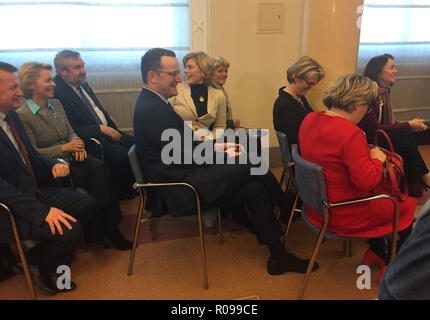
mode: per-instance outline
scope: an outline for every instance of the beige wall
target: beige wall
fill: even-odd
[[[341,75],[356,71],[359,42],[360,31],[357,25],[357,21],[360,17],[356,9],[363,4],[363,0],[305,0],[304,17],[303,49],[302,54],[310,56],[315,59],[322,65],[326,72],[326,76],[312,91],[307,94],[307,98],[314,109],[319,110],[326,109],[322,102],[322,96],[329,83],[333,81]]]
[[[230,63],[229,78],[226,85],[233,107],[233,116],[240,118],[242,126],[270,129],[270,146],[278,146],[273,129],[272,111],[274,102],[278,94],[278,90],[286,81],[285,73],[287,68],[300,54],[303,17],[303,0],[273,1],[279,3],[284,1],[286,10],[284,34],[257,34],[257,19],[258,3],[265,1],[249,0],[211,0],[211,54],[224,56]]]
[[[257,18],[258,4],[270,1],[258,0],[211,0],[211,25],[210,46],[212,55],[221,55],[230,62],[229,79],[226,86],[232,103],[234,116],[240,118],[242,126],[265,128],[270,129],[270,146],[278,146],[273,127],[272,114],[273,104],[278,94],[278,89],[286,83],[286,68],[301,55],[307,54],[318,60],[327,71],[327,78],[308,96],[315,109],[321,109],[321,97],[327,84],[341,74],[355,71],[359,31],[355,24],[359,16],[356,10],[363,0],[277,0],[269,2],[285,3],[285,32],[281,34],[257,34]]]

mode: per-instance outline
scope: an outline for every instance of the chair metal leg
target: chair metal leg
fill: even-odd
[[[29,288],[31,299],[35,300],[37,299],[33,283],[29,269],[19,237],[14,217],[10,211],[8,211],[10,218],[14,235],[19,254],[20,259],[22,264],[28,288]]]
[[[322,226],[316,243],[314,247],[312,256],[310,261],[305,275],[297,298],[298,300],[302,300],[304,295],[305,290],[307,286],[310,276],[311,273],[316,260],[316,258],[319,252],[321,244],[322,244],[328,223],[328,209],[324,207],[324,221]]]
[[[294,175],[293,165],[289,166],[289,174],[290,172],[288,182],[286,188],[286,192],[289,192],[294,178],[295,173]]]
[[[291,226],[295,211],[299,195],[297,192],[296,196],[292,209],[290,215],[288,223],[284,233],[284,246],[286,246],[286,242],[289,231],[289,230]]]
[[[398,227],[399,213],[399,209],[398,202],[392,197],[389,198],[393,201],[393,202],[395,206],[395,215],[393,223],[393,232],[391,248],[391,254],[390,263],[395,257],[397,248],[398,234]]]
[[[352,257],[352,239],[346,239],[342,241],[343,245],[343,250],[344,255],[351,257]]]
[[[142,192],[139,188],[139,198],[140,196],[139,203],[138,212],[136,220],[135,230],[133,240],[133,244],[129,260],[128,273],[127,273],[129,277],[132,273],[134,262],[135,254],[137,246],[137,241],[139,233],[141,223],[142,215],[146,202],[146,197],[143,197]]]
[[[200,240],[202,257],[202,269],[203,277],[204,289],[208,291],[208,278],[207,271],[206,254],[205,250],[204,233],[202,222],[200,206],[200,202],[198,197],[197,192],[195,192],[196,198],[198,215],[199,227]]]
[[[317,255],[318,255],[321,244],[324,237],[325,231],[325,229],[320,231],[320,234],[316,243],[314,247],[312,256],[310,261],[305,275],[297,298],[298,300],[302,300],[304,295],[305,290],[307,286],[310,276],[311,273],[316,260]]]
[[[152,237],[152,240],[156,240],[157,234],[158,233],[158,229],[159,219],[157,219],[153,221]]]
[[[221,211],[222,210],[218,209],[218,216],[217,220],[218,218],[219,228],[219,242],[220,244],[224,244],[223,232],[222,227],[222,220]]]
[[[280,181],[279,183],[282,189],[283,189],[283,184],[285,180],[286,174],[286,169],[284,166],[281,176]]]

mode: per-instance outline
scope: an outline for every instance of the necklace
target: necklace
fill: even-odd
[[[325,113],[329,113],[343,118],[346,119],[345,117],[340,114],[337,113],[333,111],[328,110],[326,111],[325,112]]]
[[[205,100],[205,96],[207,92],[207,87],[206,87],[202,85],[193,85],[192,88],[192,93],[194,93],[197,97],[199,101],[203,103]]]

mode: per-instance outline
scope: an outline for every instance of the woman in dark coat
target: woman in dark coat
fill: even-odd
[[[287,85],[279,88],[279,95],[274,104],[273,113],[273,121],[275,130],[286,134],[290,146],[298,143],[298,134],[300,125],[306,115],[313,110],[307,101],[305,97],[308,91],[312,89],[323,78],[325,74],[323,69],[318,62],[309,57],[305,56],[300,58],[292,65],[287,69]]]
[[[398,71],[394,62],[393,56],[389,54],[385,54],[371,58],[365,68],[364,75],[378,83],[378,97],[369,106],[368,112],[358,125],[366,134],[368,142],[373,144],[375,131],[381,129],[387,132],[393,145],[395,152],[399,154],[403,159],[406,179],[409,186],[411,196],[420,197],[422,194],[423,187],[428,188],[430,185],[430,175],[426,165],[419,151],[413,132],[418,132],[426,130],[427,128],[422,119],[416,118],[406,122],[399,122],[395,121],[390,98],[390,89],[394,82]],[[386,142],[381,139],[380,146],[387,148]]]

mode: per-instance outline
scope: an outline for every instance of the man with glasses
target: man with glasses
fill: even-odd
[[[251,176],[249,165],[229,164],[201,164],[193,159],[184,160],[196,150],[203,146],[209,153],[212,149],[218,155],[225,153],[230,157],[238,156],[244,152],[244,147],[234,143],[215,143],[211,140],[202,141],[193,138],[193,131],[174,110],[167,99],[178,94],[177,84],[181,82],[179,64],[174,52],[159,48],[154,48],[145,53],[141,60],[141,69],[144,85],[136,103],[134,118],[134,134],[136,141],[136,150],[143,168],[146,180],[153,183],[170,182],[185,182],[191,184],[198,192],[202,210],[206,210],[212,207],[220,207],[231,204],[241,204],[246,203],[251,223],[260,244],[267,245],[271,254],[267,264],[267,271],[272,275],[278,275],[288,272],[306,273],[308,261],[296,257],[286,251],[280,240],[282,230],[273,213],[273,205],[282,199],[275,199],[275,192],[269,192],[270,188],[274,189],[273,182],[283,194],[278,183],[270,172],[260,176]],[[152,194],[150,208],[155,217],[167,212],[174,216],[178,216],[195,213],[195,199],[192,191],[182,187],[169,187]],[[168,145],[173,145],[173,153],[179,153],[180,163],[167,164],[163,156],[163,150]],[[167,141],[161,137],[167,133],[177,133],[180,139]],[[185,145],[190,144],[189,151]]]
[[[54,91],[55,97],[61,101],[71,126],[81,139],[86,140],[90,138],[95,138],[102,142],[105,159],[110,169],[111,176],[114,183],[118,189],[120,198],[131,198],[135,196],[132,186],[134,180],[130,165],[128,160],[127,153],[129,149],[134,143],[134,137],[120,131],[117,123],[107,112],[102,106],[100,102],[86,80],[86,75],[85,64],[81,57],[79,52],[68,50],[64,50],[56,54],[54,61],[57,74],[54,80],[56,84]]]

